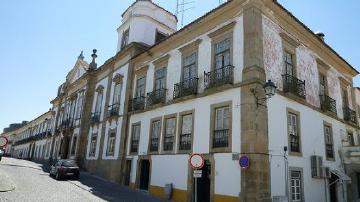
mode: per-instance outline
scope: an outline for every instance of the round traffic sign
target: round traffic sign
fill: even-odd
[[[204,165],[204,157],[203,159],[202,155],[198,154],[192,154],[189,159],[190,164],[193,169],[201,169]]]
[[[6,137],[2,136],[0,136],[0,147],[5,147],[8,143],[8,139]]]
[[[240,156],[239,163],[241,168],[248,168],[249,167],[250,159],[246,156],[242,156],[241,158]]]

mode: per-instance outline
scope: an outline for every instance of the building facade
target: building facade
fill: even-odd
[[[148,0],[136,0],[122,15],[123,19],[118,29],[118,47],[116,55],[97,68],[96,62],[97,52],[93,50],[92,61],[89,65],[81,54],[58,91],[57,97],[52,101],[52,137],[43,141],[52,145],[47,157],[75,159],[83,169],[111,180],[158,196],[176,201],[193,201],[196,196],[198,201],[272,201],[324,201],[358,201],[359,173],[358,151],[360,91],[353,87],[352,78],[359,73],[326,43],[323,35],[314,33],[277,2],[270,0],[233,0],[223,4],[178,31],[176,16]],[[40,142],[36,144],[27,142],[29,130],[23,127],[16,134],[17,140],[13,155],[20,158],[38,157]],[[205,160],[201,178],[193,178],[193,170],[189,163],[189,157],[195,153],[201,154]],[[270,97],[262,87],[270,80],[277,86],[276,93]],[[250,167],[240,168],[239,159],[245,156],[249,159]],[[169,187],[173,191],[169,197],[164,190]]]

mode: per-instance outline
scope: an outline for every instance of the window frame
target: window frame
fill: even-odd
[[[134,155],[138,154],[139,150],[140,143],[141,133],[141,122],[136,122],[138,123],[133,123],[131,127],[131,135],[129,149],[129,153],[130,155]],[[134,139],[134,129],[135,127],[139,127],[139,132],[138,139]],[[137,149],[136,150],[138,151],[132,151],[133,145],[133,141],[136,140],[138,141]]]
[[[157,117],[150,120],[149,135],[148,153],[151,154],[158,154],[160,150],[161,146],[161,137],[163,133],[163,123],[162,117]],[[160,128],[158,136],[158,147],[156,151],[151,151],[151,145],[153,137],[153,123],[155,123],[156,122],[160,122]]]
[[[230,51],[230,62],[229,60],[230,65],[233,65],[234,63],[233,55],[234,41],[234,28],[236,24],[236,21],[234,21],[230,23],[213,32],[207,35],[211,38],[211,70],[209,71],[214,71],[215,69],[215,44],[216,44],[227,39],[231,40],[230,41]]]
[[[292,188],[291,184],[292,178],[292,172],[296,172],[300,173],[300,177],[299,179],[301,184],[300,185],[300,193],[299,193],[301,197],[300,201],[305,201],[304,194],[304,175],[303,168],[295,167],[290,167],[288,173],[289,178],[288,179],[288,187],[289,199],[291,202],[295,202],[292,198]],[[299,200],[295,201],[298,202],[298,201]]]
[[[122,32],[122,37],[121,41],[120,50],[122,50],[129,44],[130,30],[130,26],[128,29],[124,30],[123,34]],[[126,39],[125,37],[126,35]]]
[[[179,113],[178,120],[178,125],[179,123],[178,129],[178,133],[177,138],[178,140],[176,145],[177,153],[192,153],[194,141],[194,132],[195,114],[195,109],[191,109],[193,110],[184,111]],[[186,150],[182,150],[180,149],[181,143],[181,135],[183,135],[182,133],[183,121],[183,117],[190,115],[192,116],[191,135],[190,133],[191,140],[190,149]]]
[[[98,133],[92,133],[90,140],[89,151],[89,157],[96,157],[97,144],[98,138]],[[95,140],[94,144],[93,145],[93,140]]]
[[[212,104],[210,107],[211,116],[210,121],[210,139],[209,143],[210,153],[213,153],[232,152],[232,130],[233,114],[232,109],[233,111],[232,101],[226,101],[220,103]],[[228,120],[229,118],[228,146],[226,147],[217,147],[215,148],[213,147],[214,133],[216,126],[216,110],[220,108],[225,108],[223,107],[228,107],[229,109],[229,115]]]
[[[176,141],[177,135],[177,114],[175,113],[176,114],[172,114],[164,116],[163,121],[161,141],[161,153],[164,154],[169,154],[174,153],[174,152],[176,148],[177,139]],[[171,150],[164,150],[165,140],[166,136],[167,124],[167,120],[169,120],[170,119],[174,119],[175,121],[174,129],[174,133],[172,137],[173,137],[172,148]]]
[[[301,128],[301,119],[300,112],[294,110],[289,108],[287,108],[286,117],[287,123],[287,132],[286,132],[288,139],[288,147],[289,155],[293,156],[297,156],[301,157],[302,155],[302,145]],[[299,143],[299,152],[295,151],[291,151],[291,139],[289,131],[289,115],[291,114],[296,116],[297,132],[296,130],[297,134]]]
[[[115,156],[115,150],[116,144],[117,134],[116,127],[115,129],[111,129],[108,131],[107,140],[106,155],[107,157],[114,156]],[[113,134],[114,134],[113,139],[113,145],[112,147],[113,151],[111,152],[109,151],[112,135]]]
[[[326,159],[330,161],[335,161],[335,154],[334,145],[333,130],[332,125],[330,123],[324,122],[323,131],[324,129],[324,137],[325,153]],[[332,153],[333,157],[329,157],[327,151],[327,144],[328,146],[327,139],[326,128],[330,128],[329,129],[330,132],[329,137],[331,140]]]
[[[71,146],[70,155],[71,156],[75,156],[76,154],[76,150],[78,138],[78,134],[74,134],[72,138]],[[75,139],[76,141],[73,140]]]

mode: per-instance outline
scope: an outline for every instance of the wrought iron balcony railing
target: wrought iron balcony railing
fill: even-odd
[[[95,124],[93,123],[99,123],[100,121],[100,116],[101,112],[95,112],[91,114],[91,123]]]
[[[343,111],[344,120],[347,121],[351,122],[355,124],[357,123],[356,113],[353,109],[352,111],[349,107],[345,107],[344,106]]]
[[[158,151],[159,145],[159,138],[152,137],[150,141],[150,152],[154,152]]]
[[[130,100],[130,107],[131,107],[130,111],[132,111],[143,110],[145,106],[145,97],[143,96],[139,97],[137,97]]]
[[[131,140],[131,145],[130,152],[132,153],[136,153],[138,151],[139,141],[140,140]]]
[[[164,146],[163,150],[166,151],[171,151],[173,150],[174,136],[165,136],[164,139]]]
[[[64,120],[63,120],[60,126],[61,129],[72,129],[74,126],[74,120],[72,118],[68,118]]]
[[[192,135],[191,133],[189,134],[181,134],[180,137],[180,141],[179,150],[191,150],[192,139]]]
[[[323,111],[327,111],[331,112],[335,114],[337,114],[336,104],[336,100],[335,100],[330,97],[326,95],[320,95],[320,100],[321,108]]]
[[[120,104],[114,104],[109,106],[108,105],[107,116],[108,117],[114,117],[119,116]]]
[[[230,66],[225,66],[223,67],[207,73],[205,71],[204,74],[204,84],[206,89],[209,89],[215,87],[221,86],[227,84],[233,84],[233,74],[234,66],[228,65]]]
[[[285,93],[288,92],[289,92],[299,97],[304,99],[306,98],[305,81],[299,79],[293,76],[286,74],[284,75],[283,76],[283,89]]]
[[[190,95],[197,94],[198,88],[198,78],[192,78],[190,79],[184,80],[174,85],[174,91],[173,98],[175,99],[186,96]]]
[[[163,88],[159,89],[158,89],[151,92],[147,94],[147,106],[149,106],[161,103],[165,103],[166,99],[166,93],[167,89]]]
[[[220,130],[214,130],[213,139],[213,148],[217,148],[228,147],[229,141],[229,136],[230,130],[228,129],[224,129]]]

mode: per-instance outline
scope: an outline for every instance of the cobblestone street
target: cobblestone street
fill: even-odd
[[[92,175],[88,173],[81,173],[80,181],[70,180],[57,181],[49,176],[47,172],[44,172],[42,165],[28,161],[9,158],[3,158],[0,164],[0,187],[9,187],[14,186],[15,190],[4,192],[0,192],[0,201],[37,201],[35,202],[48,201],[55,202],[72,201],[76,202],[83,201],[104,201],[135,202],[140,202],[144,201],[149,202],[154,201],[163,201],[163,200],[155,198],[143,192],[135,191]]]

